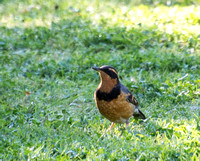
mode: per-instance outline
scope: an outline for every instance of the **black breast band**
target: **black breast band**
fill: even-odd
[[[100,100],[108,101],[108,102],[112,100],[117,98],[118,96],[119,94],[120,96],[120,84],[117,84],[109,93],[103,92],[102,92],[98,89],[96,92],[96,97]]]

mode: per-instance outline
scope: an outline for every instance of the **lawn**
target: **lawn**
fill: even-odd
[[[73,1],[61,0],[0,0],[0,160],[117,160],[136,160],[140,161],[149,160],[174,160],[187,161],[191,160],[200,161],[200,10],[199,1],[185,0],[168,1],[164,0],[138,0],[133,2],[128,0],[121,1],[115,0],[77,0]],[[120,81],[132,91],[139,102],[141,110],[148,118],[144,121],[137,121],[132,118],[127,129],[122,125],[116,124],[113,128],[111,133],[106,132],[111,123],[100,115],[95,105],[93,94],[100,81],[99,75],[90,68],[94,66],[100,66],[103,65],[111,65],[117,69],[120,77]]]

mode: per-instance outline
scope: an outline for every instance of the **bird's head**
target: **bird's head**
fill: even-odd
[[[107,65],[103,65],[105,66],[97,67],[93,67],[91,68],[99,72],[100,78],[101,78],[101,82],[99,86],[99,87],[102,91],[109,92],[113,87],[114,89],[115,85],[119,83],[119,80],[118,75],[116,69],[111,66]]]

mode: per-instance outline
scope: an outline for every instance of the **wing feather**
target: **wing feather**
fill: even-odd
[[[125,88],[125,86],[121,84],[121,88],[122,92],[124,92],[127,96],[127,101],[135,105],[136,106],[138,106],[139,105],[137,100],[136,99],[132,94],[127,88],[126,86]]]
[[[132,94],[127,88],[126,86],[125,88],[125,86],[121,84],[121,88],[122,92],[124,92],[127,96],[127,101],[133,104],[134,106],[135,104],[135,110],[134,115],[133,113],[134,118],[146,119],[145,115],[140,111],[138,105],[139,107],[139,104],[137,100],[136,99]]]

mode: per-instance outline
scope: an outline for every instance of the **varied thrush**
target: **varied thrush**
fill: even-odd
[[[145,115],[141,112],[138,106],[139,105],[137,100],[136,99],[131,93],[124,85],[120,83],[118,75],[116,69],[111,66],[105,65],[100,67],[93,67],[91,68],[97,71],[98,71],[101,79],[101,81],[99,85],[94,94],[96,105],[100,113],[106,118],[112,122],[110,129],[110,131],[114,124],[115,123],[126,123],[126,129],[129,123],[129,119],[132,115],[135,118],[146,119]]]

